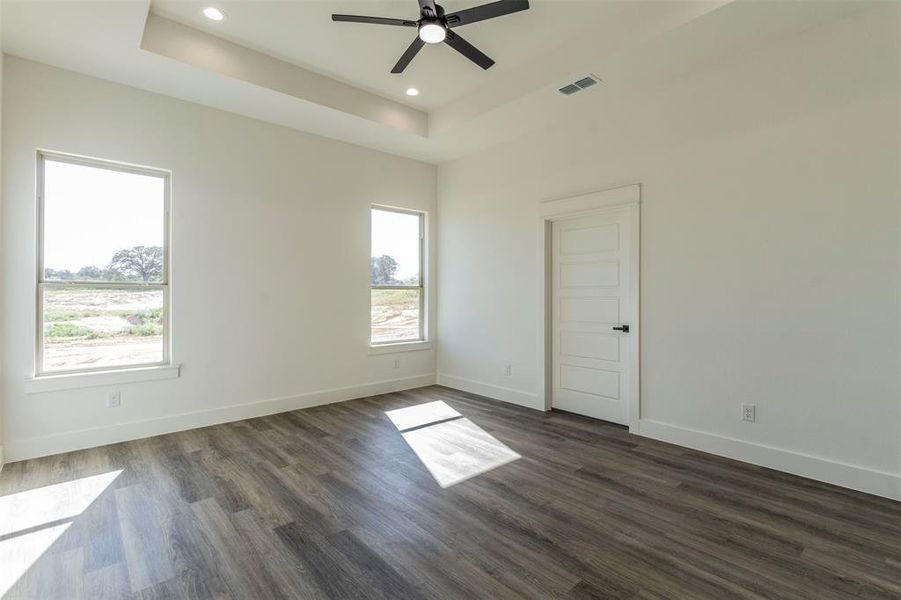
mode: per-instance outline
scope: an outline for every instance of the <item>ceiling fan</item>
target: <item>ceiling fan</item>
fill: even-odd
[[[396,74],[402,73],[408,65],[426,43],[433,44],[444,42],[484,69],[490,68],[495,62],[454,32],[453,28],[529,9],[529,0],[502,0],[445,15],[444,9],[433,0],[418,0],[420,11],[420,20],[406,20],[390,18],[337,14],[332,15],[332,21],[364,23],[418,28],[418,34],[390,72]]]

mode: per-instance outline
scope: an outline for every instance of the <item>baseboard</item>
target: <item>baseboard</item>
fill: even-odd
[[[450,375],[438,373],[437,378],[437,383],[447,387],[479,395],[538,410],[546,410],[536,394],[513,389]]]
[[[642,436],[683,446],[836,485],[896,500],[901,500],[901,475],[884,472],[834,461],[820,457],[717,435],[646,419],[641,419],[638,430],[632,432]]]
[[[6,460],[12,462],[164,434],[321,405],[421,387],[435,384],[435,374],[427,374],[301,394],[173,415],[152,419],[31,438],[6,441]]]
[[[781,471],[851,489],[901,501],[901,475],[878,471],[806,454],[717,435],[646,419],[641,419],[638,428],[631,428],[631,432],[642,436]],[[437,384],[535,409],[544,410],[536,394],[521,391],[454,376],[438,373]]]
[[[2,472],[2,469],[5,463],[5,457],[4,446],[0,445],[0,472]]]

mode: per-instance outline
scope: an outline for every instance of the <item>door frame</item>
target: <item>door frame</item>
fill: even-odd
[[[538,233],[539,283],[538,288],[538,336],[537,377],[538,403],[546,412],[552,408],[552,285],[552,222],[582,216],[600,214],[623,208],[629,208],[632,216],[630,243],[630,293],[635,300],[632,314],[624,315],[624,321],[629,323],[632,335],[628,360],[630,376],[629,388],[633,393],[628,409],[629,432],[639,433],[640,405],[640,206],[640,183],[574,196],[539,202]]]

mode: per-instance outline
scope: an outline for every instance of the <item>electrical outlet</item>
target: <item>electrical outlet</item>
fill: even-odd
[[[394,361],[394,369],[399,369],[401,365],[401,362],[399,358],[395,358]]]
[[[121,391],[113,391],[109,393],[107,399],[107,408],[116,408],[121,406]]]
[[[742,421],[755,422],[756,420],[756,405],[752,404],[741,404],[742,414]]]
[[[512,374],[512,365],[507,365],[505,366],[504,371],[504,375],[507,376],[511,376]]]

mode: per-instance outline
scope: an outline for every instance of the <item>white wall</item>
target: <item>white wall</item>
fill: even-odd
[[[901,499],[901,236],[898,217],[901,204],[901,57],[899,5],[869,11],[710,65],[701,71],[651,90],[620,91],[612,83],[573,97],[569,117],[514,142],[439,167],[439,381],[537,408],[545,403],[536,385],[538,268],[537,202],[632,183],[642,184],[641,295],[641,431],[645,434]],[[740,422],[740,403],[757,404],[757,423]],[[513,364],[513,376],[504,376],[503,365]]]
[[[403,352],[399,370],[394,368],[394,355],[368,355],[369,205],[374,202],[435,212],[436,167],[330,140],[8,56],[6,65],[2,139],[3,149],[2,296],[3,306],[2,385],[7,461],[218,421],[434,382],[435,351]],[[105,409],[108,387],[25,395],[24,379],[33,373],[35,222],[35,148],[55,150],[172,170],[172,277],[173,361],[183,366],[179,379],[123,385],[123,407]]]
[[[4,397],[2,387],[0,387],[0,470],[5,462],[4,429],[3,425]],[[3,71],[4,57],[2,52],[0,52],[0,157],[2,157],[2,113]],[[3,219],[2,210],[0,210],[0,260],[2,260],[2,225]],[[0,170],[0,207],[2,207],[2,170]],[[3,369],[2,355],[0,355],[0,377],[2,377]],[[0,340],[3,340],[3,324],[0,320]],[[2,48],[2,24],[0,24],[0,48]],[[2,298],[0,298],[0,311],[2,311],[3,303]]]
[[[552,127],[438,169],[440,264],[440,379],[450,384],[540,409],[544,403],[536,384],[538,267],[537,202],[637,182],[642,184],[642,433],[901,499],[901,122],[899,5],[873,10],[714,64],[699,72],[651,89],[619,90],[613,82],[562,102],[570,103]],[[11,460],[425,383],[434,378],[434,352],[403,353],[400,369],[393,369],[394,357],[367,354],[368,204],[395,204],[435,212],[436,168],[14,58],[7,57],[2,112],[2,169],[0,398],[5,402],[0,437]],[[177,380],[123,385],[123,407],[105,409],[106,387],[26,396],[23,381],[33,371],[34,307],[34,155],[37,147],[173,169],[173,359],[184,367]],[[740,403],[757,403],[758,423],[739,422]]]

